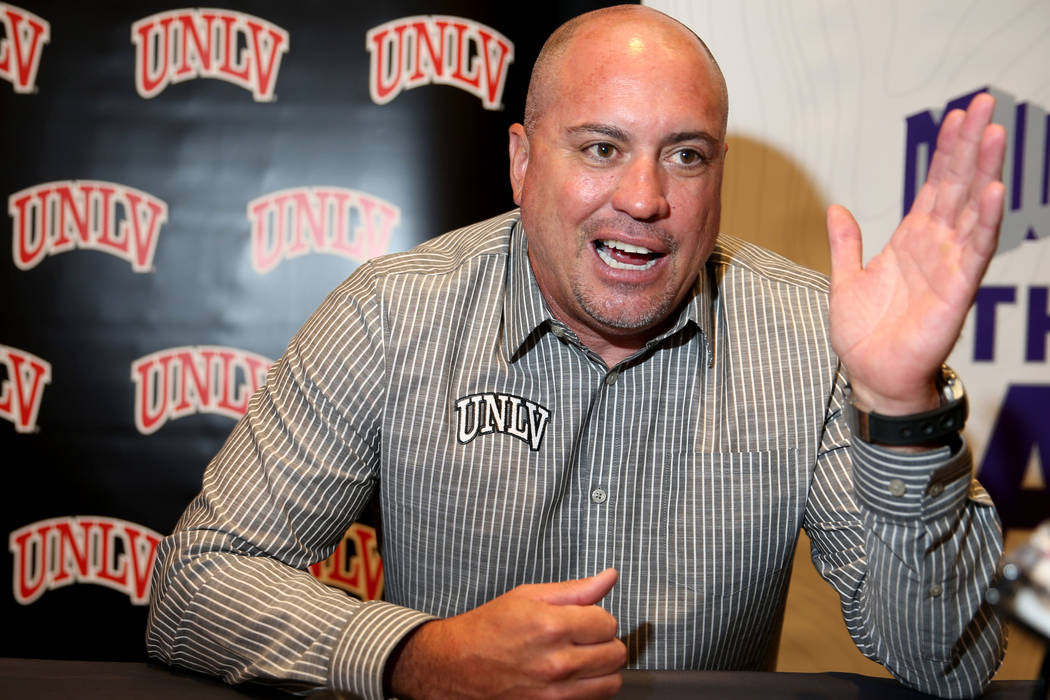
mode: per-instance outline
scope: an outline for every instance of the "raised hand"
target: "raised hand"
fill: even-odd
[[[997,247],[998,232],[1003,213],[1005,189],[1000,179],[1005,150],[1005,130],[991,123],[995,100],[987,93],[975,97],[966,111],[954,110],[945,117],[926,182],[885,248],[862,267],[861,236],[857,223],[845,208],[835,205],[828,209],[827,222],[832,263],[830,313],[831,341],[847,372],[857,404],[866,409],[889,415],[902,415],[926,410],[938,405],[933,379],[955,343],[985,271]]]
[[[391,691],[400,698],[490,697],[515,698],[548,697],[571,698],[607,698],[617,693],[621,685],[619,672],[626,660],[626,647],[616,638],[617,624],[611,614],[595,605],[616,583],[617,571],[609,569],[589,578],[563,582],[520,586],[465,614],[424,624],[409,637],[396,660],[392,660]]]

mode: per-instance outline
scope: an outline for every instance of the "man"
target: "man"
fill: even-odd
[[[645,668],[770,668],[798,529],[808,528],[816,566],[841,595],[845,621],[860,649],[912,686],[949,696],[977,695],[1002,659],[1002,627],[982,601],[1002,548],[994,508],[970,475],[970,457],[954,425],[898,448],[868,443],[848,428],[846,414],[857,410],[856,432],[878,425],[878,417],[923,414],[942,405],[938,379],[995,245],[1004,196],[998,177],[1006,140],[986,96],[945,120],[927,185],[885,250],[862,268],[859,230],[846,210],[834,206],[827,215],[833,266],[830,305],[824,278],[718,232],[727,107],[725,81],[706,47],[686,28],[653,10],[634,6],[593,12],[563,26],[545,45],[530,84],[525,123],[510,128],[510,178],[519,211],[438,238],[411,252],[367,263],[337,289],[299,332],[206,474],[203,490],[159,551],[149,633],[151,655],[237,680],[255,677],[310,687],[329,686],[366,696],[435,697],[466,695],[605,697],[617,692],[624,663]],[[296,571],[326,556],[376,488],[382,509],[387,602],[358,603]]]

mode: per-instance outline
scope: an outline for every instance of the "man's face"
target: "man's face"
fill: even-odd
[[[724,102],[720,86],[700,48],[650,31],[624,26],[600,37],[582,32],[571,40],[531,137],[518,124],[511,128],[511,180],[529,243],[529,257],[537,281],[555,316],[567,323],[589,344],[613,337],[645,340],[659,332],[690,290],[714,243],[720,219],[720,191],[724,159]]]

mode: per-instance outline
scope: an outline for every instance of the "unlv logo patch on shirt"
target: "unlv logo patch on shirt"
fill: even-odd
[[[511,435],[527,443],[532,451],[538,451],[551,415],[549,409],[526,399],[513,395],[487,392],[468,396],[457,399],[455,405],[457,416],[457,441],[462,444],[469,443],[479,436],[495,433]]]

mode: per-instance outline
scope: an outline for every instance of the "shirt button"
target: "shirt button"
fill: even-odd
[[[943,484],[939,483],[935,483],[929,486],[928,492],[931,497],[936,497],[942,494],[944,488]]]
[[[897,497],[901,497],[905,495],[906,491],[906,487],[903,481],[899,479],[892,479],[888,485],[891,495]]]
[[[934,583],[929,586],[928,592],[931,597],[938,597],[943,593],[943,588],[940,584]]]
[[[591,499],[593,503],[597,504],[601,504],[606,501],[608,496],[606,491],[602,488],[599,487],[592,490],[591,495]]]
[[[607,375],[604,380],[607,385],[613,385],[617,381],[619,374],[617,371],[610,371]]]

